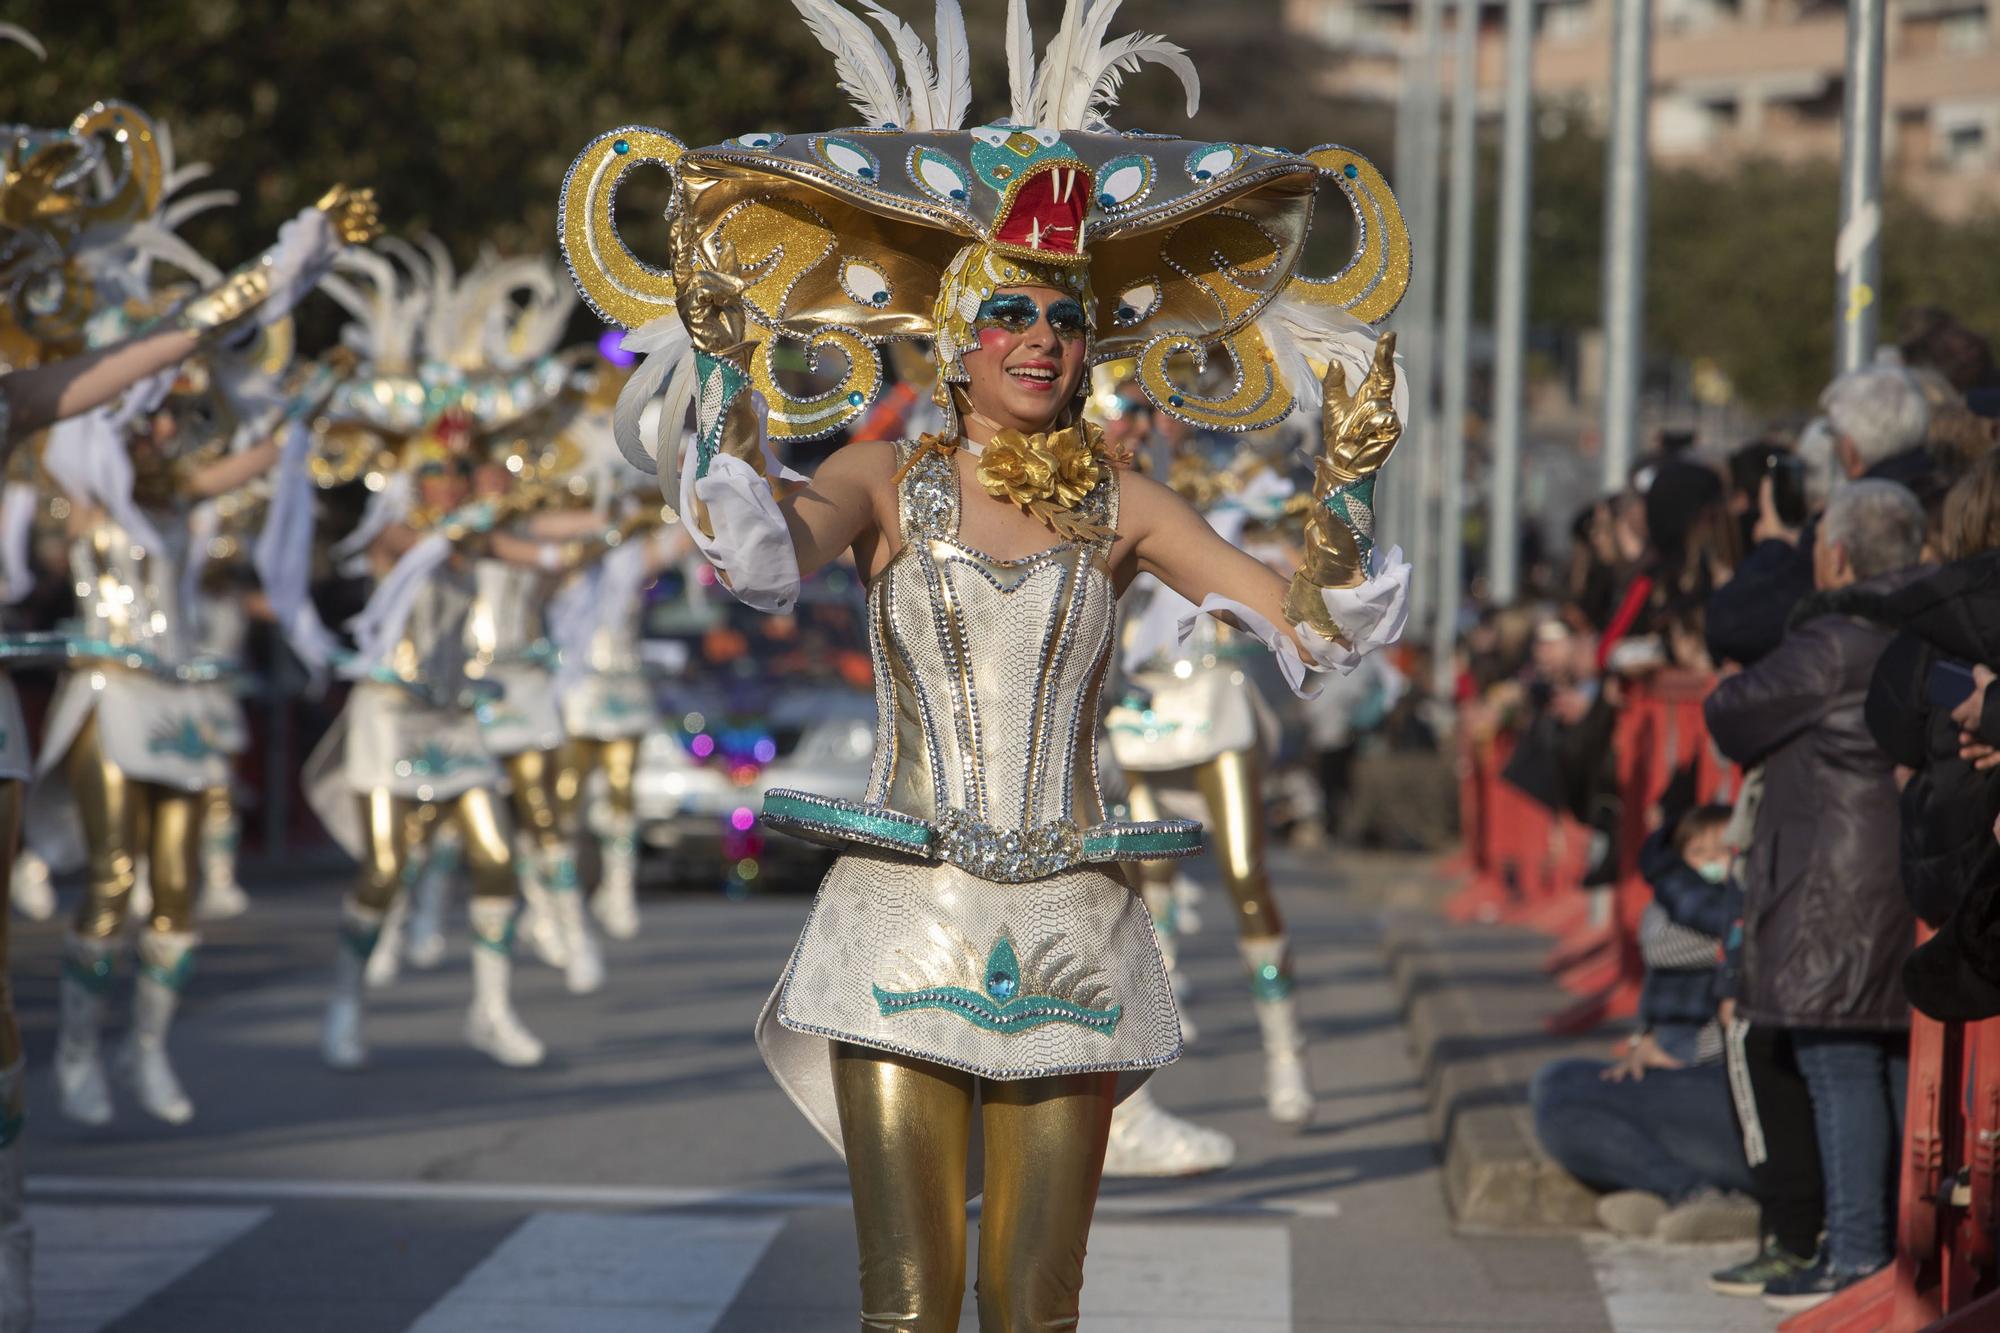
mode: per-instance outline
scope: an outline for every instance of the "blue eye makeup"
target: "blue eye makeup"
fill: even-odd
[[[1044,311],[1034,298],[1022,293],[1001,293],[988,298],[982,303],[974,322],[975,329],[998,328],[1017,334],[1027,332],[1043,317]],[[1081,303],[1072,297],[1062,297],[1050,303],[1045,311],[1052,331],[1062,341],[1074,341],[1086,337],[1089,329],[1087,316]]]

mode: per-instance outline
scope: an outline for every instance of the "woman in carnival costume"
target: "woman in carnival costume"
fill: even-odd
[[[1107,714],[1106,725],[1118,763],[1130,781],[1130,808],[1136,818],[1158,818],[1165,799],[1204,813],[1232,910],[1265,1055],[1265,1096],[1268,1113],[1280,1124],[1303,1127],[1312,1117],[1314,1098],[1294,991],[1293,960],[1267,870],[1263,768],[1277,737],[1275,719],[1245,672],[1245,654],[1259,651],[1246,637],[1208,618],[1196,622],[1192,633],[1183,635],[1179,626],[1195,617],[1195,608],[1172,589],[1146,578],[1146,594],[1124,638],[1127,696]],[[1224,540],[1248,549],[1247,531],[1282,518],[1293,487],[1254,455],[1255,468],[1217,472],[1191,451],[1172,460],[1167,483],[1195,506]],[[1171,963],[1181,894],[1171,867],[1151,864],[1143,870],[1144,892]]]
[[[1387,314],[1407,279],[1408,249],[1387,189],[1369,165],[1342,149],[1288,152],[1111,132],[1102,115],[1123,74],[1149,58],[1169,65],[1195,95],[1195,73],[1179,48],[1149,37],[1103,41],[1116,0],[1073,1],[1037,69],[1023,3],[1010,5],[1011,117],[965,132],[969,60],[956,4],[941,4],[936,56],[885,10],[870,8],[906,57],[907,87],[864,22],[830,0],[795,0],[856,96],[869,127],[822,134],[754,133],[701,151],[639,126],[602,135],[574,164],[561,205],[564,248],[586,298],[652,356],[627,388],[629,410],[666,385],[665,438],[692,402],[698,431],[687,457],[659,457],[662,482],[700,546],[742,600],[772,610],[792,605],[801,575],[851,550],[868,583],[880,726],[870,796],[857,803],[772,791],[763,818],[842,847],[757,1031],[783,1087],[849,1163],[861,1253],[861,1305],[868,1328],[955,1329],[964,1278],[963,1187],[975,1104],[985,1133],[978,1306],[986,1330],[1073,1328],[1108,1125],[1117,1097],[1180,1053],[1177,1011],[1145,908],[1115,866],[1197,850],[1198,825],[1107,821],[1096,782],[1094,734],[1119,588],[1143,571],[1265,640],[1295,683],[1395,637],[1403,617],[1408,566],[1371,561],[1366,500],[1398,432],[1390,346],[1358,322]],[[1168,489],[1119,469],[1077,412],[1089,361],[1137,354],[1142,386],[1161,409],[1219,429],[1255,430],[1323,397],[1311,359],[1328,362],[1320,499],[1304,568],[1288,583],[1227,543]],[[843,447],[808,481],[779,464],[770,444],[831,433],[857,418],[879,386],[883,340],[932,338],[947,428],[915,442]],[[637,161],[663,165],[674,178],[672,271],[644,265],[614,235],[611,187]],[[1349,269],[1322,284],[1295,275],[1321,179],[1343,187],[1368,223]],[[793,398],[771,373],[779,337],[848,359],[845,381],[819,398]],[[1237,367],[1234,383],[1208,397],[1174,377],[1219,350]]]
[[[555,678],[565,733],[557,791],[571,836],[596,835],[600,878],[590,898],[591,911],[607,935],[615,939],[634,939],[640,927],[637,899],[638,838],[634,786],[640,742],[657,721],[652,692],[640,655],[640,622],[646,589],[672,562],[692,552],[679,525],[663,526],[659,493],[650,476],[635,469],[616,449],[611,413],[626,376],[600,364],[561,439],[581,457],[568,488],[591,502],[593,511],[624,524],[633,536],[578,572],[551,604],[550,629],[560,651]]]
[[[362,863],[356,888],[344,906],[333,993],[322,1034],[322,1056],[334,1068],[364,1065],[364,973],[390,910],[417,872],[441,824],[456,828],[471,876],[474,992],[465,1027],[468,1044],[506,1066],[539,1065],[545,1049],[514,1013],[510,995],[518,882],[501,773],[479,721],[481,706],[505,703],[504,688],[473,675],[474,564],[487,556],[537,571],[562,572],[583,555],[576,543],[537,541],[505,530],[515,513],[538,497],[525,485],[485,500],[472,495],[471,476],[483,437],[512,427],[555,403],[569,381],[568,361],[547,356],[509,371],[472,369],[467,339],[484,340],[489,355],[508,327],[484,320],[484,304],[445,298],[460,289],[441,250],[432,250],[431,284],[411,289],[382,255],[356,255],[351,264],[373,284],[367,296],[342,279],[328,288],[358,319],[347,341],[369,361],[336,390],[320,423],[322,455],[375,463],[386,448],[395,460],[357,530],[338,548],[361,553],[379,584],[352,624],[358,648],[340,671],[355,683],[344,711],[307,764],[308,799],[336,839]]]
[[[146,116],[123,104],[99,102],[62,130],[7,126],[5,172],[0,184],[0,257],[11,299],[3,315],[6,364],[0,375],[0,455],[52,424],[97,409],[217,341],[281,317],[308,291],[344,240],[363,238],[372,227],[372,206],[366,196],[337,193],[286,226],[278,245],[258,261],[186,303],[175,315],[110,346],[85,351],[81,324],[99,300],[95,285],[72,266],[86,236],[104,228],[141,228],[152,219],[165,184],[160,138]],[[25,1333],[33,1323],[30,1275],[32,1242],[21,1208],[22,1057],[7,982],[5,940],[9,879],[31,767],[20,709],[11,685],[0,675],[0,933],[0,1333]],[[61,645],[38,641],[8,644],[10,660],[59,660],[68,654]],[[10,25],[0,25],[0,37],[40,50],[31,37]]]

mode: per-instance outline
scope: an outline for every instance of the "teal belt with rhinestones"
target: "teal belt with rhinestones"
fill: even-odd
[[[884,807],[775,788],[764,796],[763,819],[768,826],[810,840],[833,845],[858,844],[951,863],[981,878],[1004,883],[1024,882],[1056,874],[1079,865],[1188,857],[1202,850],[1202,826],[1197,820],[1109,821],[1084,829],[1067,819],[1019,828],[1000,828],[977,821],[961,810],[947,810],[934,821]]]

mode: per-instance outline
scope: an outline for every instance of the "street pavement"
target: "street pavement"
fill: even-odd
[[[805,916],[807,895],[651,895],[641,939],[609,946],[610,982],[597,996],[569,997],[552,971],[524,961],[517,1006],[552,1051],[544,1069],[503,1071],[458,1043],[468,982],[463,928],[445,964],[374,996],[370,1069],[349,1075],[324,1070],[315,1053],[341,881],[321,874],[262,872],[251,916],[212,926],[174,1043],[178,1066],[199,1108],[192,1125],[172,1129],[124,1108],[113,1127],[90,1131],[60,1119],[49,1086],[59,930],[20,923],[13,947],[33,1077],[27,1145],[42,1321],[49,1333],[811,1333],[855,1328],[855,1247],[842,1166],[767,1077],[749,1027]],[[1279,891],[1294,937],[1321,1109],[1305,1133],[1280,1130],[1264,1116],[1256,1034],[1219,891],[1205,901],[1206,929],[1186,944],[1198,1041],[1153,1084],[1163,1104],[1234,1134],[1241,1158],[1231,1171],[1196,1181],[1108,1183],[1091,1239],[1082,1327],[1090,1333],[1280,1333],[1285,1330],[1669,1330],[1772,1327],[1752,1306],[1716,1303],[1692,1289],[1715,1252],[1677,1255],[1562,1236],[1455,1234],[1448,1221],[1422,1103],[1379,950],[1380,921],[1410,863],[1328,854],[1280,858]]]

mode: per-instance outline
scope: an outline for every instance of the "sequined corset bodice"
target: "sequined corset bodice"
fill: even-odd
[[[869,799],[935,821],[950,812],[998,829],[1027,829],[1069,817],[1088,827],[1104,817],[1096,779],[1094,742],[1097,699],[1115,622],[1115,597],[1102,544],[1064,543],[1022,560],[997,561],[957,540],[957,468],[948,456],[930,454],[906,478],[901,505],[903,551],[869,588],[869,609],[878,703],[878,738]],[[1108,476],[1083,504],[1105,526],[1115,525],[1116,481]]]
[[[189,661],[193,647],[180,603],[180,546],[185,546],[185,527],[159,520],[160,536],[170,549],[156,550],[141,546],[122,526],[106,517],[88,533],[71,541],[70,562],[78,600],[79,637],[86,648],[145,654],[161,665],[178,665]]]
[[[543,639],[546,578],[541,571],[493,559],[481,559],[474,569],[476,594],[469,620],[469,647],[479,663],[501,662],[521,658]]]
[[[990,879],[1019,880],[1051,874],[1083,861],[1184,854],[1198,846],[1198,826],[1107,824],[1097,778],[1096,725],[1115,624],[1116,599],[1104,542],[1064,542],[1026,559],[999,561],[959,541],[957,468],[950,456],[931,452],[910,468],[900,488],[901,551],[870,585],[868,607],[878,715],[875,755],[865,807],[822,801],[821,833],[894,846],[907,829],[923,830],[922,850]],[[1117,520],[1117,480],[1109,468],[1080,508],[1109,529]],[[773,792],[765,809],[782,823],[813,824],[813,812],[794,808],[797,794]]]
[[[465,683],[469,661],[467,623],[473,603],[472,579],[448,566],[429,578],[416,595],[402,634],[389,656],[387,672],[401,682],[422,686],[433,693],[454,691]]]

